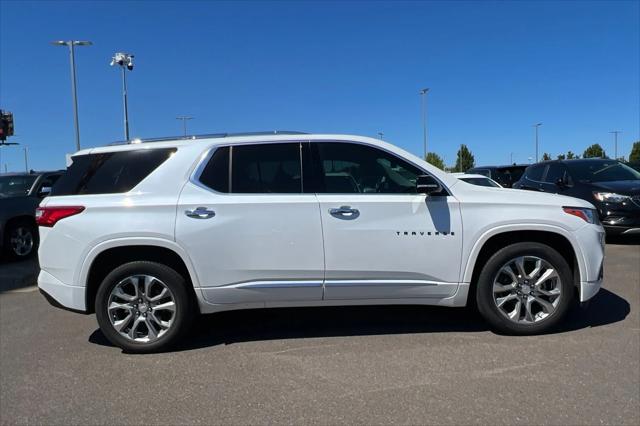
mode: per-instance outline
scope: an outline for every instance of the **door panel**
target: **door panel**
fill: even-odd
[[[269,300],[321,300],[324,267],[322,234],[317,199],[312,194],[254,195],[216,194],[188,182],[180,197],[176,226],[176,240],[189,253],[208,301],[215,303],[238,303],[261,302]],[[190,218],[183,212],[203,207],[216,212],[214,217],[207,219]]]
[[[325,300],[352,299],[383,299],[421,297],[441,298],[453,295],[457,289],[461,254],[462,228],[459,205],[456,199],[446,194],[446,190],[440,195],[428,196],[416,193],[416,180],[424,171],[392,153],[374,146],[345,142],[320,142],[311,144],[318,177],[318,196],[324,236],[326,269],[325,274]]]
[[[326,263],[325,284],[325,299],[366,299],[428,297],[445,297],[453,295],[457,289],[461,256],[462,227],[459,204],[452,196],[426,197],[422,195],[366,195],[350,194],[346,195],[318,195],[324,233]],[[359,211],[357,218],[347,220],[336,218],[329,210],[346,205]]]
[[[268,301],[317,301],[322,299],[324,268],[323,241],[318,201],[315,195],[302,193],[301,158],[301,145],[297,143],[272,143],[218,148],[202,171],[196,173],[200,178],[187,183],[180,196],[176,224],[176,239],[191,256],[205,298],[212,303],[264,303]]]

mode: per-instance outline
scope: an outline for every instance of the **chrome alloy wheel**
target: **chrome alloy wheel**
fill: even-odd
[[[34,246],[34,237],[32,231],[29,227],[23,226],[19,226],[13,230],[9,238],[10,242],[11,248],[15,255],[20,256],[27,256],[32,250]]]
[[[152,342],[163,336],[171,327],[174,321],[176,306],[174,297],[169,288],[158,278],[148,275],[134,275],[126,278],[119,282],[110,293],[107,309],[107,314],[114,329],[121,335],[129,340],[144,343]]]
[[[500,268],[493,281],[493,298],[500,313],[515,323],[524,324],[533,324],[544,320],[556,310],[562,296],[562,285],[560,277],[554,267],[547,261],[535,256],[521,256],[509,261]]]

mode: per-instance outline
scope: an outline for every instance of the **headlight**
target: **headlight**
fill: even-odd
[[[594,196],[596,200],[603,202],[616,203],[622,203],[626,201],[629,201],[631,197],[624,195],[615,193],[603,192],[593,192]]]
[[[582,219],[588,223],[593,224],[599,225],[600,223],[597,212],[594,209],[578,207],[563,207],[563,211],[568,214],[573,215]]]

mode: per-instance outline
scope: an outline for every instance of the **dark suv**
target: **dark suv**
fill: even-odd
[[[582,159],[580,160],[562,160],[539,163],[528,167],[520,180],[514,184],[513,188],[556,193],[579,198],[586,200],[595,205],[598,210],[601,222],[609,235],[624,234],[635,234],[640,235],[640,173],[628,166],[616,160],[602,159]]]
[[[524,172],[528,165],[522,165],[512,164],[514,165],[502,166],[485,166],[472,168],[465,172],[468,174],[478,174],[486,176],[497,182],[502,186],[507,188],[511,188],[513,184],[519,180]]]
[[[50,172],[34,172],[28,173],[18,173],[0,174],[0,250],[8,257],[17,259],[26,258],[36,253],[39,240],[37,227],[35,223],[35,210],[42,199],[50,193],[52,186],[64,172],[60,171]]]

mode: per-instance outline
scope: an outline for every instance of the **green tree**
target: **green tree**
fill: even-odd
[[[426,156],[425,160],[432,165],[442,170],[446,169],[445,168],[444,160],[437,154],[433,152],[428,152]]]
[[[542,161],[547,161],[551,160],[551,156],[547,153],[545,153],[547,152],[543,153],[542,157]]]
[[[473,155],[466,145],[461,144],[460,148],[457,153],[457,157],[454,170],[457,172],[465,172],[471,168],[475,166],[475,160]]]
[[[574,154],[572,151],[568,151],[566,155],[566,159],[577,159],[581,158],[579,156]]]
[[[590,146],[585,150],[583,154],[583,158],[607,158],[604,149],[597,143]]]
[[[637,141],[633,143],[632,147],[631,152],[628,159],[630,163],[640,162],[640,141]]]
[[[557,156],[557,160],[565,160],[566,158],[565,154],[560,154]]]

